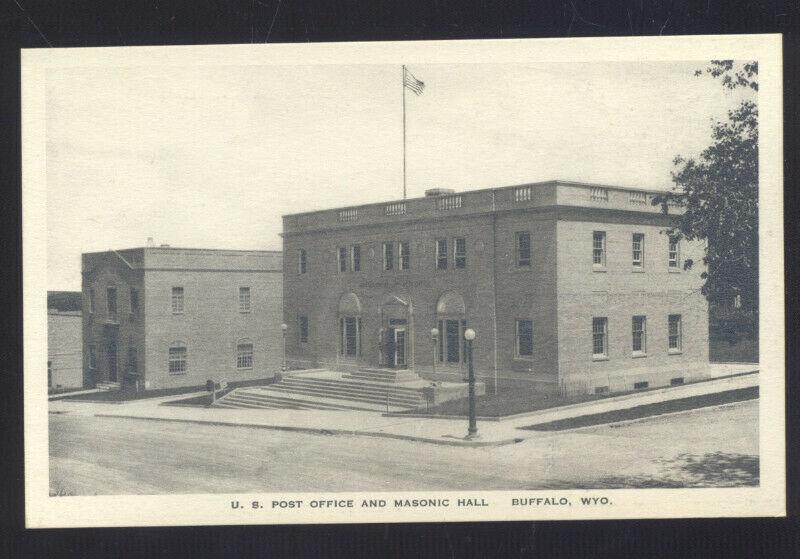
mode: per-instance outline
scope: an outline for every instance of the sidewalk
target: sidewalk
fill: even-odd
[[[744,375],[715,379],[710,381],[677,387],[645,392],[528,413],[501,421],[478,421],[480,439],[466,441],[467,422],[465,418],[426,418],[389,416],[367,411],[337,411],[270,409],[225,409],[215,408],[163,406],[159,403],[171,400],[175,396],[133,401],[113,406],[89,402],[71,401],[51,401],[50,413],[74,413],[99,417],[113,417],[145,420],[223,425],[312,433],[386,437],[445,445],[480,447],[509,444],[545,435],[536,431],[520,430],[519,427],[617,410],[676,399],[749,387],[758,385],[758,373]]]

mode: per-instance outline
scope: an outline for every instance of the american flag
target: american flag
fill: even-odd
[[[406,69],[404,69],[404,86],[414,92],[418,96],[422,94],[425,87],[425,83],[419,80],[412,74]]]

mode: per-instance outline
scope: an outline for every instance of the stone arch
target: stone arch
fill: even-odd
[[[362,310],[362,306],[357,295],[351,292],[343,294],[339,300],[338,311],[340,315],[356,316],[360,316]]]
[[[442,294],[439,299],[436,306],[436,314],[439,316],[463,316],[466,314],[466,310],[464,301],[460,294],[452,291],[449,291]]]

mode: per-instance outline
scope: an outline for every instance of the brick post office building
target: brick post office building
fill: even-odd
[[[708,307],[701,291],[703,244],[670,239],[665,231],[672,219],[651,203],[655,191],[557,181],[457,193],[437,188],[422,198],[289,215],[283,217],[284,275],[284,321],[288,324],[287,351],[293,365],[327,367],[339,370],[368,366],[410,368],[428,379],[459,380],[465,376],[464,330],[469,326],[477,332],[474,348],[476,375],[490,386],[578,393],[616,391],[675,384],[706,376],[708,369]],[[696,263],[688,272],[682,268],[687,258]]]
[[[280,252],[191,249],[162,246],[82,254],[84,364],[85,384],[116,383],[141,389],[152,389],[203,385],[209,379],[235,381],[272,377],[281,368],[283,356],[281,322],[282,256]]]

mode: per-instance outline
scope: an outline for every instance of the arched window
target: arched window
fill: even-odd
[[[456,292],[446,292],[440,296],[436,306],[437,326],[440,333],[439,337],[438,358],[439,362],[454,365],[459,365],[466,360],[466,347],[463,341],[463,334],[467,327],[465,306],[463,298]]]
[[[237,341],[236,352],[236,368],[240,370],[253,369],[253,344],[252,340],[244,338]]]
[[[185,342],[181,341],[175,341],[170,344],[169,349],[169,353],[168,370],[170,374],[182,374],[186,373],[188,369],[187,352],[187,347]]]

